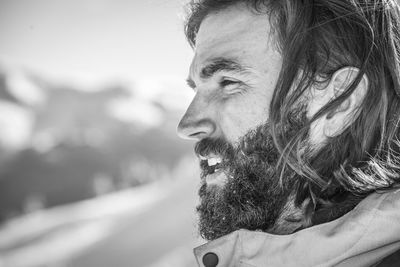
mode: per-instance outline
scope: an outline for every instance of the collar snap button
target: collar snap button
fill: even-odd
[[[207,253],[203,256],[202,260],[205,267],[216,267],[219,261],[218,257],[215,253],[211,252],[208,253]]]

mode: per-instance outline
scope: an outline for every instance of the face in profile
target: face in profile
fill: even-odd
[[[327,3],[315,6],[315,12],[304,12],[303,4],[294,7],[292,2],[284,1],[266,6],[257,5],[258,1],[230,5],[223,0],[211,5],[212,0],[203,5],[194,3],[184,31],[195,53],[190,69],[188,83],[196,93],[178,127],[180,136],[196,141],[196,151],[202,168],[199,211],[200,219],[200,233],[207,239],[213,239],[241,228],[284,234],[339,218],[352,209],[370,192],[396,184],[398,164],[396,152],[398,148],[398,114],[392,111],[398,108],[398,74],[389,69],[398,65],[394,37],[380,39],[382,29],[390,33],[392,29],[385,21],[397,20],[397,16],[385,9],[370,9],[372,17],[364,16],[364,5],[356,5],[351,1],[344,3],[347,9]],[[372,19],[374,15],[383,17],[379,23]]]
[[[199,228],[201,235],[208,240],[214,239],[241,228],[267,231],[273,228],[293,189],[296,174],[287,170],[280,181],[282,169],[278,167],[279,155],[272,138],[268,121],[270,104],[282,63],[282,58],[276,47],[275,39],[270,33],[270,25],[267,15],[256,15],[245,7],[235,6],[214,14],[210,14],[201,24],[196,40],[195,54],[190,69],[188,83],[196,93],[194,98],[178,126],[178,132],[183,137],[197,141],[195,151],[200,161],[201,173],[200,203],[197,209],[200,217]],[[291,112],[290,125],[285,125],[285,136],[293,136],[306,124],[305,107],[300,105]]]

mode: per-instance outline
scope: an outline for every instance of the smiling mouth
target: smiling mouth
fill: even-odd
[[[227,178],[222,168],[222,163],[223,161],[221,157],[213,156],[204,157],[206,156],[199,156],[200,160],[200,165],[203,172],[202,178],[206,180],[207,185],[216,184],[222,185],[225,184]]]
[[[222,158],[221,157],[213,156],[200,156],[202,155],[199,156],[200,160],[200,165],[204,173],[204,175],[209,175],[219,171],[221,166],[222,160]]]

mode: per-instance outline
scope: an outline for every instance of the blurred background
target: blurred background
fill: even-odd
[[[197,235],[195,210],[199,177],[191,142],[180,140],[176,135],[176,126],[192,96],[192,91],[184,84],[192,52],[183,35],[183,0],[0,0],[0,267],[80,267],[86,266],[183,267],[196,266],[192,249],[203,242]]]

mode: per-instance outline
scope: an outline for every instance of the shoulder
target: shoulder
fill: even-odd
[[[400,189],[393,189],[381,192],[376,192],[371,194],[366,198],[358,204],[354,210],[355,213],[360,213],[371,212],[376,214],[374,215],[381,215],[378,217],[391,217],[400,219]]]
[[[373,265],[400,248],[400,189],[393,189],[380,193],[376,192],[369,195],[347,214],[333,221],[305,229],[290,235],[275,235],[262,232],[257,232],[245,230],[239,230],[195,249],[195,254],[201,267],[202,257],[208,253],[213,252],[218,256],[222,266],[231,266],[239,262],[254,266],[367,266]]]

